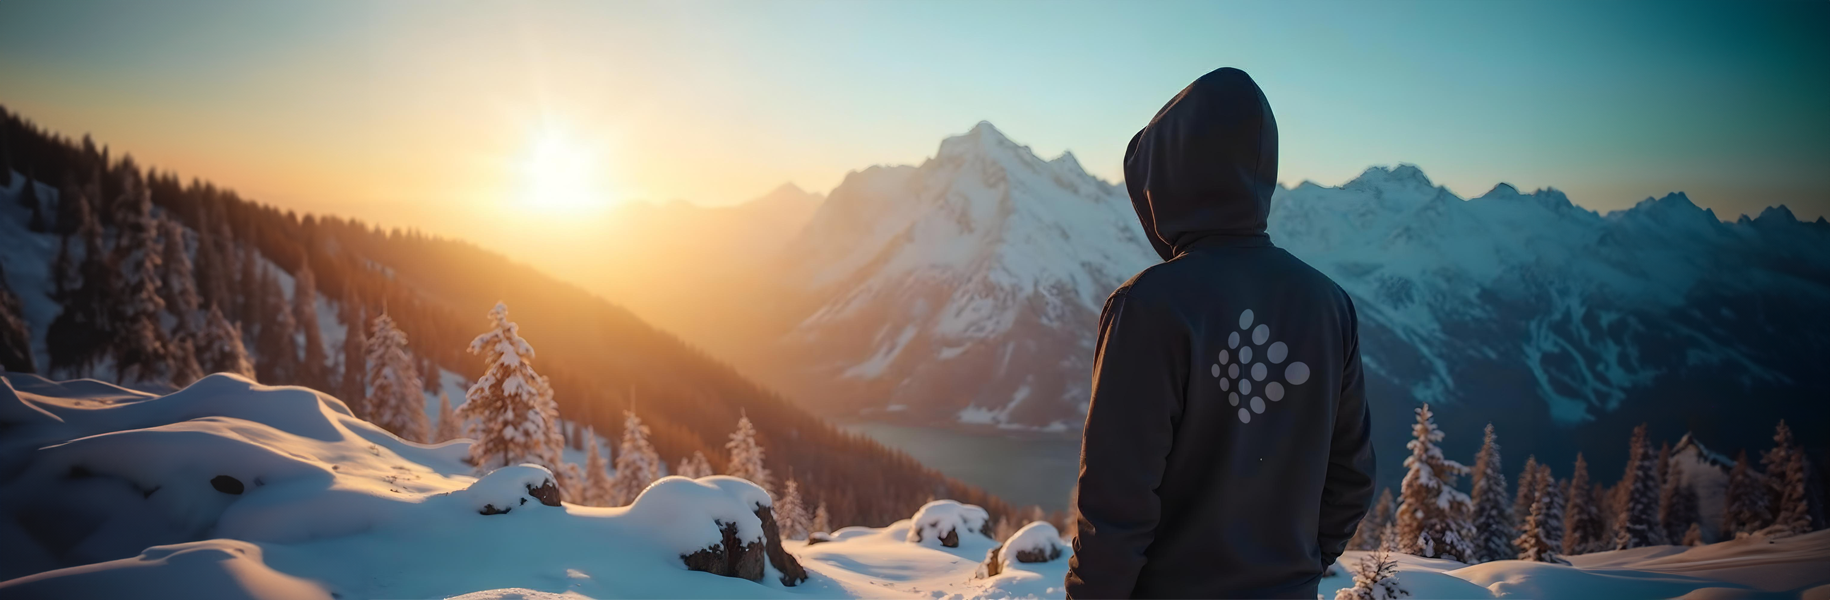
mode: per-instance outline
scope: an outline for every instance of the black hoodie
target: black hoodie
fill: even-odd
[[[1077,502],[1080,521],[1066,592],[1076,598],[1157,597],[1315,597],[1319,575],[1339,556],[1371,501],[1375,468],[1359,357],[1356,316],[1350,298],[1327,277],[1271,243],[1265,228],[1277,175],[1276,122],[1261,90],[1245,72],[1225,67],[1204,75],[1171,100],[1132,141],[1124,162],[1127,186],[1144,230],[1164,262],[1140,272],[1109,296],[1101,316],[1090,403],[1084,433]]]

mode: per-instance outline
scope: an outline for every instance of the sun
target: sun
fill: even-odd
[[[610,202],[601,153],[561,131],[548,130],[537,135],[520,164],[520,195],[523,205],[546,212],[574,214],[594,212],[605,208]]]

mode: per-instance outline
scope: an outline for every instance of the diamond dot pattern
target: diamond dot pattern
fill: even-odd
[[[1254,415],[1264,414],[1269,404],[1283,401],[1289,388],[1303,385],[1310,378],[1310,370],[1307,364],[1300,361],[1290,361],[1291,349],[1285,342],[1272,340],[1273,333],[1268,323],[1258,322],[1253,311],[1248,308],[1239,315],[1238,330],[1228,333],[1226,348],[1218,352],[1216,361],[1210,368],[1210,374],[1217,380],[1221,391],[1226,392],[1229,404],[1238,408],[1237,416],[1242,423],[1250,423]]]

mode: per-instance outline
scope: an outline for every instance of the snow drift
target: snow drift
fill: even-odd
[[[931,502],[910,518],[882,528],[843,527],[815,545],[777,536],[769,496],[755,484],[731,477],[662,478],[625,508],[592,508],[559,502],[551,473],[534,465],[507,466],[478,479],[462,461],[468,441],[429,445],[406,442],[352,415],[340,400],[305,388],[263,386],[236,376],[214,375],[169,395],[155,396],[89,380],[54,382],[30,375],[6,374],[0,388],[0,598],[470,598],[553,597],[1059,598],[1072,550],[1051,525],[1032,523],[1001,545],[986,533],[984,509],[948,500]],[[1640,598],[1821,594],[1830,590],[1830,531],[1782,539],[1751,538],[1696,548],[1662,546],[1571,557],[1572,566],[1504,561],[1474,566],[1401,556],[1398,579],[1417,598],[1518,596]],[[1337,575],[1323,580],[1324,597],[1352,582]]]

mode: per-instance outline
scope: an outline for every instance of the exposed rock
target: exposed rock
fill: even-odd
[[[1015,557],[1018,562],[1023,563],[1040,563],[1049,562],[1058,559],[1063,555],[1060,546],[1050,546],[1046,550],[1038,549],[1027,549],[1015,551]]]
[[[498,508],[491,504],[486,504],[479,512],[480,514],[484,515],[507,514],[512,508]]]
[[[833,541],[830,534],[826,532],[815,532],[809,534],[806,541],[806,545],[812,545],[829,542]]]
[[[758,506],[755,511],[756,516],[760,519],[764,533],[766,545],[766,552],[769,563],[782,573],[780,580],[783,585],[791,587],[807,579],[807,573],[798,560],[783,547],[778,525],[773,515],[772,507]]]
[[[959,537],[956,529],[948,529],[944,535],[939,538],[942,546],[950,548],[956,548],[959,544]]]
[[[547,479],[541,485],[537,486],[530,484],[527,485],[528,495],[533,497],[540,501],[543,505],[556,507],[561,506],[561,497],[559,489],[551,479]]]
[[[222,493],[234,495],[239,495],[243,493],[245,489],[244,484],[237,479],[233,477],[225,475],[220,475],[213,478],[210,482],[213,488]]]
[[[994,547],[988,552],[986,557],[976,572],[976,577],[981,578],[994,577],[1000,574],[1003,568],[1003,563],[1001,552],[1003,548],[1002,544]]]
[[[722,535],[722,542],[681,557],[689,570],[705,572],[723,576],[743,578],[753,581],[760,581],[764,571],[765,543],[740,543],[737,524],[716,521]]]

